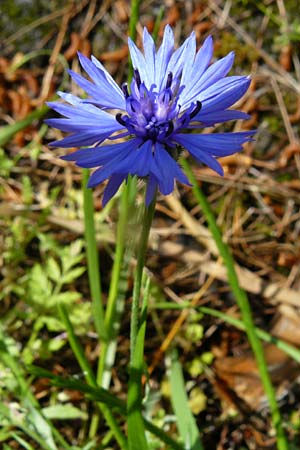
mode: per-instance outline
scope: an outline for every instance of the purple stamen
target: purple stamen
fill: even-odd
[[[174,124],[172,120],[169,120],[168,122],[168,126],[167,130],[165,134],[166,137],[170,136],[174,130]]]
[[[140,88],[141,84],[141,80],[139,72],[137,69],[134,69],[134,78],[136,82],[138,89]]]
[[[127,83],[123,83],[122,86],[122,90],[126,99],[128,98],[130,94],[129,95],[128,87]]]
[[[194,118],[200,111],[202,107],[202,103],[199,101],[196,102],[196,107],[194,109],[190,114],[190,119]]]
[[[171,71],[170,73],[169,71],[166,84],[166,89],[169,89],[171,87],[173,79],[173,75]]]
[[[124,126],[126,126],[126,123],[122,117],[122,114],[121,113],[117,113],[115,117],[118,123],[119,123]]]

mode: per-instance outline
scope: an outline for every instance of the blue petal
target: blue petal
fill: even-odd
[[[96,85],[90,81],[85,78],[81,75],[77,73],[72,70],[68,70],[68,72],[71,76],[74,81],[89,95],[92,97],[97,97],[98,93],[98,89]]]
[[[169,171],[169,168],[173,173],[175,178],[180,182],[187,185],[191,185],[188,179],[185,174],[184,174],[176,161],[172,157],[165,149],[162,145],[158,143],[156,147],[157,148],[159,149],[158,154],[163,157],[164,161],[164,166],[166,169],[166,175]],[[161,162],[162,164],[162,159]]]
[[[137,138],[129,141],[110,145],[98,146],[100,147],[86,148],[82,149],[62,157],[62,159],[70,161],[75,161],[78,166],[86,168],[92,168],[101,166],[110,162],[116,158],[118,158],[117,160],[125,158],[130,151],[138,146],[140,142]]]
[[[212,58],[213,52],[213,41],[211,36],[208,36],[205,40],[201,48],[198,52],[195,58],[186,61],[185,68],[184,66],[182,77],[181,84],[186,86],[187,92],[191,89],[196,80],[199,80],[209,65]],[[182,98],[185,96],[184,92]]]
[[[85,127],[81,127],[76,124],[69,119],[46,119],[44,122],[49,126],[59,129],[66,132],[70,132],[79,131],[85,129],[85,131],[91,130],[90,129],[90,127],[86,125]]]
[[[181,170],[176,162],[169,154],[161,144],[156,143],[155,147],[154,158],[154,163],[152,166],[151,171],[158,180],[160,191],[165,195],[167,195],[174,190],[174,178],[184,184],[190,185],[189,181],[185,175]]]
[[[104,193],[102,201],[102,206],[104,207],[108,202],[115,194],[126,177],[126,175],[115,174],[113,175],[112,175],[104,191]]]
[[[125,105],[125,101],[124,96],[121,90],[116,83],[111,81],[112,79],[105,70],[103,66],[93,57],[93,61],[90,60],[82,54],[78,52],[80,63],[83,68],[87,73],[95,84],[96,86],[96,90],[92,88],[91,84],[86,84],[86,86],[89,86],[89,91],[93,93],[94,97],[99,101],[100,100],[102,106],[113,108],[124,109]],[[83,82],[81,78],[82,86],[85,90]],[[96,60],[100,68],[95,64]],[[73,71],[72,75],[75,80]],[[79,81],[79,78],[76,79]]]
[[[87,186],[88,188],[92,188],[96,186],[101,183],[108,178],[114,173],[114,164],[109,164],[99,169],[98,169],[94,172],[92,174],[89,179]]]
[[[153,158],[152,153],[152,149],[153,143],[149,140],[148,140],[141,146],[135,151],[136,155],[136,157],[134,161],[132,161],[132,167],[130,173],[131,173],[140,177],[144,177],[149,174],[150,167],[152,158]]]
[[[90,96],[94,99],[96,104],[100,104],[101,106],[109,108],[124,109],[125,101],[120,102],[119,100],[114,98],[114,92],[111,90],[109,90],[103,86],[96,85],[88,80],[82,76],[76,73],[69,69],[69,73],[75,82]],[[91,101],[89,99],[89,104]]]
[[[127,141],[124,145],[126,145],[126,151],[123,152],[122,155],[114,159],[108,164],[94,172],[90,178],[88,185],[90,187],[94,186],[100,183],[110,176],[114,173],[122,174],[126,175],[131,174],[136,174],[140,176],[143,176],[149,173],[148,171],[149,167],[146,166],[145,168],[141,169],[143,175],[136,173],[136,161],[140,154],[139,150],[143,147],[145,152],[147,150],[147,146],[143,146],[137,149],[137,142],[141,142],[137,139],[131,141]]]
[[[177,142],[183,146],[197,159],[206,164],[214,170],[222,175],[223,171],[220,165],[216,165],[217,161],[209,155],[212,155],[217,157],[230,155],[242,150],[244,143],[251,141],[255,131],[247,131],[243,132],[233,133],[199,134],[189,134],[191,135],[184,134],[176,135],[174,138]]]
[[[163,81],[167,70],[167,67],[174,49],[174,37],[172,29],[169,25],[166,25],[164,32],[162,43],[157,53],[156,58],[155,82],[157,86],[158,90],[161,90]]]
[[[92,62],[102,71],[107,81],[110,85],[115,91],[116,93],[120,98],[123,102],[125,101],[123,92],[122,91],[116,82],[111,75],[107,71],[99,60],[97,60],[92,54],[91,58]]]
[[[170,176],[170,172],[165,177],[165,172],[162,167],[158,164],[157,157],[152,159],[151,169],[151,173],[157,180],[159,187],[160,192],[165,195],[167,195],[173,191],[174,187],[174,176]]]
[[[238,83],[233,85],[224,91],[219,93],[215,96],[209,99],[204,99],[202,102],[202,108],[201,110],[203,114],[209,113],[210,112],[224,110],[228,108],[238,101],[247,91],[251,82],[250,78],[243,80]]]
[[[189,96],[187,101],[180,103],[184,109],[194,102],[198,100],[202,102],[202,110],[204,104],[208,104],[212,100],[218,95],[226,93],[238,86],[242,86],[247,82],[249,86],[250,81],[249,77],[243,76],[233,76],[229,77],[226,77],[219,80],[215,83],[208,87],[203,90],[201,85],[196,90],[192,89]]]
[[[146,141],[143,145],[137,148],[137,146],[133,146],[130,152],[120,162],[116,167],[115,172],[123,174],[129,174],[136,175],[140,177],[143,177],[149,174],[149,172],[152,156],[152,141]]]
[[[61,140],[58,140],[51,143],[48,145],[52,146],[64,148],[75,147],[85,146],[90,145],[104,141],[105,139],[109,137],[111,133],[101,133],[100,130],[97,134],[89,132],[83,132],[75,133]]]
[[[143,34],[143,44],[145,59],[146,62],[147,60],[147,67],[148,75],[149,87],[154,83],[155,83],[155,46],[152,36],[148,33],[148,31],[145,26]]]
[[[230,53],[216,62],[211,65],[204,73],[199,80],[199,84],[201,84],[201,89],[204,89],[215,83],[220,79],[227,75],[232,67],[234,60],[235,56],[234,52],[230,52]]]
[[[218,123],[222,123],[228,121],[241,119],[246,120],[250,119],[251,116],[244,112],[236,110],[227,110],[223,111],[217,111],[209,113],[202,113],[202,111],[191,120],[201,122],[200,126],[196,124],[195,125],[191,125],[187,128],[196,128],[203,127],[212,126]]]
[[[59,91],[56,93],[68,103],[74,106],[77,106],[81,104],[82,100],[82,99],[70,93],[66,93],[61,91]]]
[[[199,93],[200,94],[199,97],[200,100],[204,99],[208,99],[212,98],[228,89],[243,83],[247,81],[248,83],[251,79],[247,76],[229,76],[221,79],[215,82],[211,85],[205,89],[201,86]]]
[[[82,67],[89,76],[94,83],[98,85],[102,86],[106,81],[105,77],[102,71],[101,71],[95,66],[91,60],[82,54],[82,53],[78,52],[78,55],[80,63]]]
[[[225,133],[203,134],[194,134],[186,135],[188,134],[183,134],[176,136],[176,140],[185,146],[186,144],[190,144],[193,146],[197,146],[200,150],[205,151],[212,154],[216,156],[227,156],[241,150],[243,144],[254,139],[252,136],[256,133],[255,129],[254,131],[232,132]]]
[[[66,132],[77,132],[81,131],[88,132],[88,131],[96,135],[100,132],[101,133],[107,133],[111,134],[120,129],[120,125],[116,122],[111,122],[105,123],[103,120],[100,127],[99,125],[99,121],[94,120],[90,120],[90,123],[88,123],[87,119],[80,119],[82,120],[76,118],[72,119],[65,119],[60,118],[56,119],[46,119],[44,122],[51,126]]]
[[[101,183],[112,175],[118,173],[117,168],[119,163],[114,160],[111,161],[111,162],[100,168],[95,171],[90,177],[88,183],[88,187],[94,187],[99,184]],[[117,157],[118,161],[121,159]]]
[[[49,125],[64,131],[75,133],[62,140],[53,142],[49,145],[63,147],[84,146],[93,144],[102,141],[117,131],[122,130],[123,126],[117,122],[114,116],[92,105],[86,105],[81,103],[77,97],[62,93],[59,94],[66,100],[72,103],[73,106],[67,105],[57,102],[48,102],[49,106],[59,113],[68,117],[67,119],[63,118],[48,119],[44,121]]]
[[[145,84],[148,89],[150,89],[153,80],[149,79],[148,75],[147,66],[145,59],[142,53],[137,47],[133,41],[129,38],[128,39],[128,43],[130,55],[132,62],[133,68],[138,70],[140,75],[141,81]]]
[[[225,77],[231,68],[234,60],[234,52],[230,52],[228,55],[213,64],[204,72],[202,76],[197,75],[196,79],[192,84],[192,79],[189,86],[187,86],[180,97],[180,101],[182,105],[189,104],[193,98],[203,91],[209,87],[213,85],[222,78]],[[196,67],[196,62],[194,66]]]
[[[115,121],[115,116],[106,112],[91,104],[87,104],[83,103],[83,100],[77,97],[73,96],[61,92],[57,93],[66,101],[72,105],[72,106],[59,102],[47,102],[48,106],[50,107],[60,114],[70,118],[78,116],[89,118],[94,117],[96,114],[101,121],[103,119],[108,120]]]
[[[185,41],[172,55],[170,59],[162,85],[164,86],[166,82],[169,72],[173,73],[173,79],[178,78],[181,74],[185,66],[189,65],[189,62],[193,62],[195,57],[196,47],[196,40],[194,31]]]
[[[197,140],[188,138],[198,135],[177,135],[176,140],[179,144],[183,145],[196,160],[205,164],[220,175],[223,176],[224,172],[222,167],[214,157],[209,154],[206,148],[204,149],[199,143],[200,139]],[[201,138],[202,135],[199,135],[198,138]]]
[[[69,118],[76,117],[90,117],[91,114],[90,111],[85,111],[85,109],[80,107],[78,108],[74,106],[66,105],[62,103],[58,102],[47,102],[47,105],[52,109],[62,115]]]

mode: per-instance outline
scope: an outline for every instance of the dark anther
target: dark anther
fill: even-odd
[[[196,107],[194,109],[191,113],[190,115],[190,119],[194,118],[199,112],[200,111],[202,107],[202,103],[199,101],[196,102]]]
[[[131,108],[134,113],[136,112],[136,109],[134,105],[135,104],[137,103],[132,99],[131,98],[130,104]]]
[[[173,76],[172,72],[169,72],[168,75],[166,85],[166,89],[170,88],[173,80]]]
[[[117,122],[124,126],[126,126],[126,123],[122,117],[122,114],[121,113],[117,113],[115,117],[116,117]]]
[[[122,90],[126,99],[129,97],[128,87],[127,83],[123,83],[122,86]]]
[[[136,82],[138,89],[139,89],[141,84],[141,80],[139,72],[137,69],[134,69],[134,78]]]
[[[166,137],[170,136],[174,130],[174,124],[172,120],[169,120],[168,123],[168,128],[166,132]]]

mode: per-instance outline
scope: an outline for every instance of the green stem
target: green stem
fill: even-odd
[[[158,35],[161,23],[166,7],[165,5],[161,5],[159,10],[155,21],[153,30],[152,35],[153,40],[156,42]]]
[[[134,355],[137,335],[139,327],[140,313],[140,297],[142,278],[147,248],[150,229],[155,209],[156,195],[151,204],[147,207],[145,206],[144,216],[142,224],[142,228],[137,258],[137,264],[135,272],[135,278],[134,282],[132,303],[131,316],[130,345],[130,362],[132,363]]]
[[[232,256],[228,246],[223,241],[212,210],[210,205],[206,197],[198,185],[193,173],[189,165],[186,160],[182,159],[181,162],[184,169],[193,185],[193,192],[204,214],[211,232],[220,252],[227,270],[228,280],[231,288],[241,312],[247,335],[255,357],[259,372],[269,403],[273,425],[276,431],[277,437],[277,446],[278,450],[288,450],[289,447],[282,424],[282,421],[276,398],[275,392],[272,384],[265,359],[263,346],[256,332],[250,304],[246,292],[240,287]]]
[[[106,358],[107,350],[111,340],[114,338],[114,332],[116,305],[120,289],[120,277],[122,269],[126,237],[127,233],[128,217],[130,209],[129,203],[130,185],[131,180],[129,180],[128,184],[125,185],[121,196],[120,212],[117,229],[116,248],[113,265],[106,311],[105,314],[105,325],[107,332],[107,340],[102,347],[99,361],[97,378],[99,383],[102,384],[103,375],[106,364]]]
[[[75,334],[67,312],[65,306],[62,304],[58,304],[58,310],[62,320],[64,324],[68,335],[68,339],[72,350],[76,358],[81,369],[88,384],[94,387],[97,387],[97,383],[94,374],[90,365],[85,355],[82,347],[77,338]]]
[[[127,409],[128,441],[130,450],[148,450],[148,447],[145,432],[145,422],[142,413],[142,380],[144,361],[144,344],[146,328],[148,299],[150,290],[150,279],[148,278],[144,289],[143,304],[141,309],[139,329],[136,338],[136,344],[130,367],[128,388]]]
[[[134,41],[136,37],[136,26],[138,22],[139,18],[139,9],[141,0],[131,0],[131,7],[129,23],[129,34],[130,38]]]
[[[131,0],[130,4],[131,8],[129,23],[129,35],[132,40],[135,40],[136,36],[136,27],[138,22],[139,16],[139,12],[141,0]],[[134,315],[132,311],[131,318],[130,350],[130,361],[132,361],[134,346],[132,339],[136,340],[137,330],[137,324],[138,310],[134,312]],[[131,59],[129,55],[129,65],[128,82],[130,82],[133,73]],[[150,222],[148,233],[146,239],[146,246],[147,248],[148,237],[151,223]],[[137,307],[138,307],[133,300],[132,310]],[[155,201],[153,207],[152,217],[153,217],[155,205]],[[139,283],[141,282],[142,273],[141,271]],[[138,296],[140,292],[140,284],[139,285],[139,291]],[[134,289],[137,287],[135,282]],[[144,213],[147,213],[147,207]],[[133,319],[135,323],[133,325],[132,321]],[[139,302],[139,297],[136,301]],[[133,295],[134,298],[134,292]]]
[[[87,188],[87,185],[89,177],[89,170],[84,168],[83,173],[84,220],[87,258],[89,284],[91,293],[93,314],[95,325],[99,338],[105,341],[107,338],[106,328],[105,327],[101,288],[100,272],[95,228],[94,217],[93,195],[91,190]]]
[[[135,41],[137,32],[136,28],[139,18],[139,11],[141,0],[131,0],[130,4],[131,6],[130,16],[129,21],[129,35],[132,40]],[[128,65],[128,82],[130,82],[133,74],[133,68],[130,56],[129,54]]]
[[[84,222],[84,228],[86,244],[86,249],[88,272],[90,291],[92,302],[92,314],[99,341],[102,347],[107,341],[107,335],[104,318],[104,314],[102,300],[102,296],[100,272],[95,226],[94,215],[93,193],[87,186],[89,178],[89,169],[83,169],[83,178],[82,182],[83,196]],[[94,414],[91,421],[90,428],[89,437],[94,438],[96,434],[99,422],[99,417],[100,413],[98,409]],[[91,377],[89,380],[89,384],[93,383]],[[79,354],[75,354],[77,358],[81,358]],[[80,363],[84,363],[82,359]],[[95,379],[94,382],[98,385]]]
[[[137,258],[137,264],[135,274],[131,314],[130,345],[130,364],[128,390],[127,406],[128,420],[127,418],[129,450],[147,450],[148,448],[145,432],[145,428],[142,413],[142,381],[144,348],[144,342],[146,326],[147,306],[150,285],[149,280],[144,291],[144,295],[142,309],[140,303],[140,298],[143,272],[147,248],[150,229],[155,209],[156,195],[149,207],[145,207]]]
[[[111,368],[114,364],[116,349],[116,336],[120,327],[120,320],[124,302],[125,294],[127,289],[128,275],[128,258],[124,258],[124,254],[126,238],[128,234],[128,220],[132,205],[132,191],[134,191],[134,200],[136,192],[136,184],[135,179],[130,178],[127,183],[123,188],[120,205],[120,213],[117,228],[116,246],[108,297],[105,314],[105,327],[107,334],[107,339],[101,343],[101,352],[98,360],[97,379],[98,385],[109,389],[111,374]],[[99,421],[99,412],[96,411],[92,418],[90,428],[89,437],[94,438],[97,432]]]
[[[108,297],[105,314],[105,327],[107,334],[107,339],[101,343],[101,352],[98,360],[97,379],[98,386],[109,388],[111,373],[111,369],[114,363],[116,350],[116,337],[120,327],[120,323],[128,281],[128,267],[129,255],[128,248],[125,254],[125,245],[128,234],[128,222],[136,196],[136,178],[129,177],[127,183],[123,186],[123,190],[121,195],[120,212],[117,228],[116,246]],[[100,417],[97,410],[92,418],[89,433],[89,437],[94,438],[97,432]]]

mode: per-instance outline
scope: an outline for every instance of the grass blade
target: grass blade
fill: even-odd
[[[176,309],[180,310],[188,308],[191,308],[201,312],[215,317],[243,331],[246,331],[246,328],[242,320],[231,316],[221,311],[212,308],[201,306],[197,306],[191,305],[190,301],[186,302],[183,302],[179,304],[168,302],[160,302],[150,306],[155,309]],[[283,351],[297,362],[300,363],[300,350],[294,346],[283,340],[274,336],[267,332],[259,328],[255,327],[255,330],[258,336],[267,343],[271,343],[277,346],[279,349]]]
[[[278,450],[288,450],[289,447],[283,425],[281,414],[276,400],[276,396],[274,388],[272,384],[265,358],[262,344],[256,332],[251,307],[246,292],[240,287],[238,277],[235,269],[234,262],[230,249],[223,240],[219,229],[217,225],[213,211],[206,197],[198,185],[197,181],[187,161],[183,159],[181,162],[184,169],[193,185],[193,192],[202,210],[207,222],[210,231],[217,245],[219,252],[222,257],[227,270],[228,280],[233,294],[240,309],[248,339],[255,357],[257,365],[264,389],[269,403],[273,425],[276,432],[277,446]]]
[[[171,388],[171,399],[174,411],[177,418],[177,422],[180,435],[184,443],[184,448],[187,450],[203,450],[203,448],[197,425],[188,403],[188,398],[186,394],[184,380],[181,365],[178,359],[178,355],[176,350],[174,350],[170,355],[171,361],[170,374],[169,376]]]
[[[104,320],[104,315],[102,299],[100,272],[95,228],[94,217],[93,194],[92,190],[87,187],[89,176],[89,170],[84,168],[83,175],[83,184],[84,212],[85,235],[86,243],[86,248],[88,267],[89,284],[91,293],[92,301],[93,317],[95,322],[95,326],[99,339],[106,341],[107,335]]]
[[[44,105],[40,108],[35,110],[31,113],[24,119],[20,120],[15,123],[14,124],[5,126],[0,128],[0,146],[2,146],[6,144],[16,133],[22,130],[28,126],[35,120],[40,119],[45,116],[49,109],[48,106]]]

